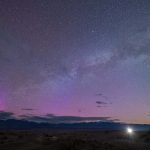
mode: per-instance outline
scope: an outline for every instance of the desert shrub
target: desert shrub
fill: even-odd
[[[8,137],[6,135],[1,138],[1,139],[6,141],[7,139],[8,141]]]

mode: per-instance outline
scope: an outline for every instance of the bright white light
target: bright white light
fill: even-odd
[[[127,133],[130,134],[134,133],[133,132],[133,129],[129,127],[127,129]]]

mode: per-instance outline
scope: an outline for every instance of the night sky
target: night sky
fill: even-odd
[[[58,120],[71,115],[74,120],[95,121],[101,117],[110,120],[118,119],[118,121],[132,123],[150,123],[150,29],[150,0],[0,0],[0,110],[4,112],[10,112],[18,116],[39,116],[54,117]]]

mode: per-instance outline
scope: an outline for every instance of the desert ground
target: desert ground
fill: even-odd
[[[126,135],[128,134],[123,131],[72,131],[74,130],[68,131],[53,131],[47,130],[49,131],[0,131],[0,150],[150,150],[150,131],[139,132],[135,132],[132,136]]]

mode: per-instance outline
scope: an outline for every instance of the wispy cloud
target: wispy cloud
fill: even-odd
[[[102,105],[106,105],[108,103],[101,101],[96,101],[97,104]]]
[[[22,108],[22,110],[27,111],[33,111],[35,109],[29,108]]]
[[[23,119],[28,121],[39,122],[43,122],[55,124],[60,123],[74,123],[89,122],[93,122],[106,121],[113,122],[111,121],[115,121],[117,120],[110,117],[88,117],[72,116],[60,116],[52,114],[48,114],[41,116],[31,114],[16,116],[14,113],[10,112],[0,111],[0,120],[4,120],[13,119],[21,120]]]
[[[98,96],[106,100],[108,100],[108,97],[102,93],[97,93],[96,96]]]
[[[44,116],[39,116],[29,115],[19,116],[22,118],[30,121],[41,122],[56,123],[72,123],[87,122],[91,122],[106,121],[113,121],[115,120],[110,117],[88,117],[72,116],[57,116],[53,114],[48,114]]]
[[[11,112],[0,111],[0,120],[5,120],[14,118],[14,114]]]

